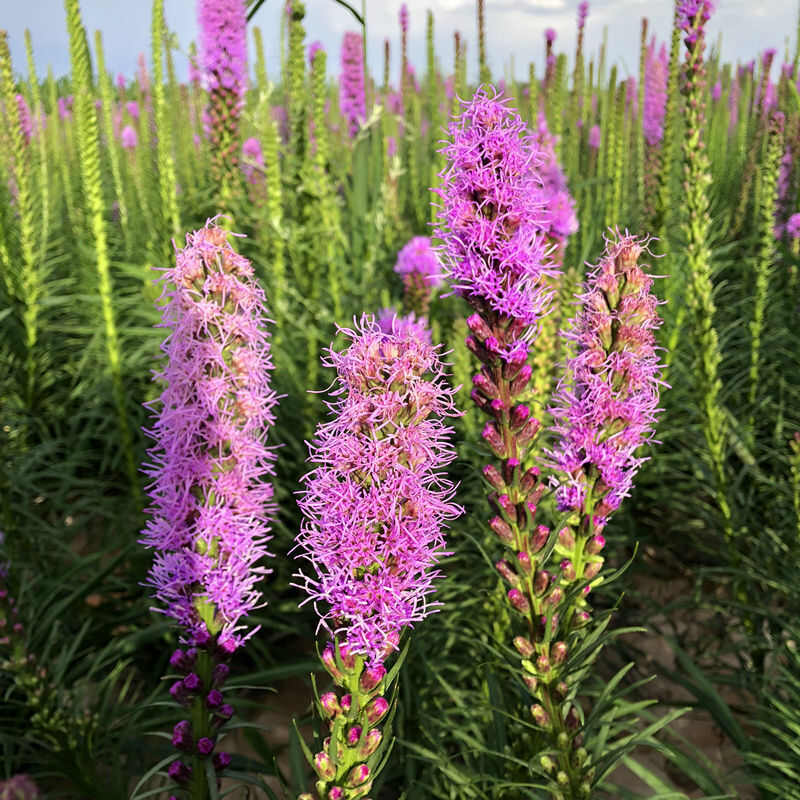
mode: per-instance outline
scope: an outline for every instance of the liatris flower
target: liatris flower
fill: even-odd
[[[784,231],[784,225],[782,222],[785,216],[790,186],[792,169],[794,163],[791,145],[787,144],[780,162],[780,166],[777,181],[777,191],[775,215],[775,237],[780,239]]]
[[[330,404],[333,419],[319,425],[310,449],[310,460],[316,467],[302,479],[306,487],[299,502],[304,518],[296,546],[310,565],[309,574],[298,574],[320,615],[320,624],[373,666],[381,664],[403,630],[436,609],[428,597],[439,574],[435,566],[446,550],[442,526],[462,512],[451,501],[455,488],[440,472],[454,457],[449,441],[451,430],[441,418],[457,414],[437,349],[407,330],[384,334],[372,316],[365,315],[354,329],[340,329],[350,344],[343,353],[330,348],[323,363],[338,372],[338,387]]]
[[[656,42],[653,36],[648,48],[645,66],[645,95],[642,125],[646,142],[651,148],[657,146],[663,138],[663,128],[667,97],[668,61],[665,43],[656,53]]]
[[[383,334],[394,334],[400,336],[413,335],[429,345],[432,343],[431,332],[428,326],[427,320],[424,316],[418,318],[413,311],[405,315],[398,315],[396,310],[392,307],[387,307],[378,312],[378,324]]]
[[[718,102],[720,100],[722,93],[722,84],[719,79],[713,86],[711,95],[714,102]]]
[[[407,36],[409,28],[409,12],[407,4],[403,3],[401,6],[399,13],[399,20],[402,34]]]
[[[601,131],[599,125],[596,124],[591,127],[589,134],[588,141],[589,147],[596,151],[599,149],[601,141]]]
[[[133,120],[138,120],[140,115],[140,111],[138,101],[133,100],[126,102],[126,110]]]
[[[16,99],[18,110],[20,127],[22,131],[25,142],[29,143],[34,133],[34,125],[29,106],[25,98],[22,94],[17,94]]]
[[[581,33],[585,26],[586,20],[588,16],[589,8],[589,4],[587,0],[583,0],[578,6],[578,29]]]
[[[570,360],[551,412],[557,423],[554,429],[561,439],[550,455],[552,466],[564,476],[557,493],[560,510],[572,509],[594,514],[594,531],[599,532],[608,516],[629,493],[635,473],[645,458],[635,455],[638,448],[652,439],[659,401],[659,365],[654,332],[662,324],[657,312],[658,301],[651,291],[653,281],[636,262],[648,243],[627,234],[606,239],[606,252],[600,263],[588,274],[586,291],[580,298],[582,310],[565,337],[577,342],[577,354]],[[585,507],[588,498],[595,510]]]
[[[545,31],[545,35],[546,43],[552,45],[557,37],[557,32],[552,28],[547,28]]]
[[[252,185],[258,184],[263,182],[263,172],[258,167],[264,168],[264,160],[261,145],[258,139],[254,137],[250,137],[242,144],[242,154],[243,160],[242,169],[246,179]]]
[[[122,130],[120,136],[121,145],[125,149],[130,151],[136,148],[138,143],[138,136],[136,131],[131,125],[126,125]]]
[[[119,91],[122,92],[126,89],[126,78],[122,73],[118,73],[116,77],[116,84]]]
[[[341,57],[340,92],[340,111],[347,121],[349,134],[351,138],[355,136],[366,116],[366,108],[364,79],[363,42],[360,34],[353,32],[346,32],[342,41]]]
[[[400,251],[394,268],[395,272],[404,278],[405,294],[404,304],[407,311],[412,311],[420,315],[427,314],[432,290],[442,283],[441,267],[435,252],[431,246],[431,241],[429,237],[418,236],[411,239]]]
[[[260,480],[272,472],[273,452],[264,445],[264,431],[273,421],[272,409],[277,400],[268,385],[270,358],[263,293],[254,280],[252,265],[227,243],[225,231],[211,224],[187,236],[187,248],[178,251],[176,265],[163,276],[176,287],[162,296],[170,298],[163,311],[162,326],[172,329],[162,348],[169,360],[157,377],[167,383],[159,401],[161,410],[148,434],[156,443],[144,472],[152,478],[150,493],[153,503],[142,544],[157,550],[149,581],[165,608],[161,611],[179,621],[186,641],[216,633],[238,645],[243,642],[241,618],[258,606],[260,595],[255,585],[268,570],[255,566],[266,553],[270,517],[274,510],[271,485]]]
[[[27,774],[18,774],[5,781],[0,781],[0,800],[37,800],[42,796],[37,785]]]
[[[172,686],[171,694],[179,704],[192,707],[192,722],[179,723],[172,741],[178,749],[192,754],[193,765],[174,762],[170,774],[180,783],[205,779],[204,760],[213,752],[215,731],[233,711],[223,703],[218,691],[228,671],[226,660],[257,628],[244,635],[243,617],[259,606],[258,583],[268,571],[257,563],[268,554],[269,521],[274,511],[271,484],[262,480],[272,473],[273,452],[264,445],[265,432],[274,420],[272,409],[277,400],[267,381],[271,366],[263,292],[255,281],[252,265],[228,244],[225,231],[211,224],[187,236],[186,248],[177,252],[176,267],[165,271],[164,279],[175,289],[164,288],[163,326],[171,331],[161,348],[169,359],[157,378],[166,382],[155,423],[147,433],[156,443],[143,470],[153,480],[148,488],[153,503],[141,543],[156,551],[148,581],[164,608],[154,609],[174,618],[181,627],[181,640],[191,647],[175,653],[170,664],[185,676]],[[217,754],[215,764],[224,762],[223,754]]]
[[[204,114],[205,131],[212,147],[212,174],[221,186],[233,177],[238,164],[240,146],[238,138],[240,117],[243,109],[247,77],[246,4],[243,0],[198,0],[201,63],[206,87],[209,93],[209,104]]]
[[[525,126],[519,115],[489,89],[481,88],[464,108],[459,121],[450,124],[451,141],[441,151],[450,164],[441,174],[441,188],[436,190],[443,200],[436,234],[443,242],[441,252],[454,288],[485,317],[515,323],[513,351],[527,348],[523,340],[516,340],[526,326],[534,326],[547,309],[550,299],[549,292],[541,291],[543,279],[559,271],[546,261],[546,244],[541,232],[548,224],[549,218],[538,194],[543,184],[534,171],[542,162],[542,157],[525,133]],[[492,347],[500,343],[495,337]]]
[[[575,209],[575,202],[568,189],[566,177],[560,165],[555,151],[556,139],[549,131],[545,114],[541,111],[538,116],[538,124],[533,140],[537,146],[542,159],[536,171],[542,182],[541,188],[533,192],[549,214],[547,222],[541,229],[551,242],[563,245],[567,237],[578,230],[578,221]]]
[[[800,213],[792,214],[787,221],[785,227],[786,234],[790,239],[795,241],[800,239]]]
[[[321,42],[316,40],[310,44],[308,48],[307,54],[309,65],[313,65],[314,57],[319,50],[325,50]]]

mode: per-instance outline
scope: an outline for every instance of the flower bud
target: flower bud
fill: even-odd
[[[230,765],[231,757],[229,753],[223,751],[215,754],[212,759],[213,765],[217,771],[221,771],[225,769]]]
[[[503,466],[504,470],[503,476],[507,484],[512,485],[516,482],[518,475],[520,464],[518,459],[513,457],[506,460]]]
[[[566,726],[569,730],[573,731],[577,730],[580,725],[579,717],[576,710],[574,706],[571,706],[566,716],[565,721]]]
[[[559,665],[563,663],[566,658],[568,651],[566,643],[562,641],[558,641],[551,646],[550,655],[551,660],[554,665]]]
[[[518,375],[521,368],[526,364],[528,356],[528,348],[527,343],[523,340],[518,340],[517,345],[514,350],[504,362],[502,370],[502,376],[504,380],[513,380]]]
[[[550,536],[550,529],[543,525],[538,525],[532,538],[530,549],[531,553],[536,554],[543,548]],[[533,508],[535,512],[536,507],[534,504]]]
[[[589,580],[593,579],[600,571],[604,563],[604,559],[600,558],[599,560],[588,564],[584,567],[584,573],[583,575],[584,579]]]
[[[362,745],[358,752],[358,757],[365,760],[367,759],[376,752],[382,740],[382,732],[377,728],[373,728],[368,732]]]
[[[545,771],[549,773],[555,769],[555,764],[549,756],[544,755],[540,757],[540,764]]]
[[[563,598],[563,590],[558,586],[554,586],[550,592],[546,599],[547,604],[553,607],[558,606],[562,602]]]
[[[314,756],[314,768],[320,778],[324,780],[332,780],[336,774],[336,770],[330,758],[326,752],[320,751]]]
[[[504,544],[512,545],[514,541],[514,536],[513,531],[509,525],[500,516],[496,516],[489,520],[489,525],[492,530]]]
[[[529,407],[524,404],[518,404],[511,410],[510,420],[510,424],[513,431],[520,430],[529,420],[531,412]]]
[[[492,334],[492,332],[488,325],[480,315],[476,313],[474,313],[467,318],[466,323],[470,331],[482,340],[489,338]]]
[[[223,663],[219,663],[214,668],[212,675],[212,686],[217,687],[222,686],[230,673],[230,669],[228,665]]]
[[[186,752],[191,752],[193,748],[193,740],[191,730],[191,724],[187,719],[179,722],[174,726],[172,740],[172,745],[177,749]]]
[[[517,442],[519,447],[525,447],[532,441],[538,432],[542,424],[535,418],[530,418],[527,422],[517,434],[516,436]]]
[[[344,791],[341,787],[337,786],[333,786],[328,792],[327,796],[328,800],[343,800],[344,796]]]
[[[590,555],[596,555],[605,547],[606,541],[604,537],[600,534],[599,534],[592,537],[587,543],[585,549],[586,553]]]
[[[533,704],[530,710],[535,723],[540,727],[544,728],[548,728],[550,724],[550,720],[549,716],[543,707],[539,704]]]
[[[530,609],[529,602],[519,590],[515,588],[510,590],[507,595],[510,603],[518,612],[525,614],[529,613]]]
[[[197,750],[200,755],[205,756],[209,755],[213,751],[214,747],[214,742],[211,738],[207,737],[201,737],[197,742]]]
[[[499,391],[497,386],[488,378],[484,372],[480,372],[473,376],[473,385],[482,395],[488,399],[495,399],[499,397]]]
[[[519,576],[515,573],[508,562],[504,560],[500,560],[495,564],[496,568],[502,577],[513,587],[521,587],[521,582]]]
[[[569,559],[565,559],[561,561],[560,566],[562,577],[569,582],[576,580],[577,575],[576,574],[575,567]]]
[[[196,673],[190,673],[182,680],[183,688],[188,692],[196,692],[201,686],[201,681],[199,677]]]
[[[497,419],[502,420],[505,412],[507,411],[507,406],[503,400],[499,398],[495,398],[489,402],[489,409]]]
[[[384,678],[386,674],[386,668],[381,664],[367,667],[362,674],[360,678],[359,684],[362,690],[366,692],[371,692]]]
[[[569,778],[566,772],[560,769],[557,773],[556,778],[557,783],[562,786],[567,786],[569,783]]]
[[[356,745],[359,741],[361,737],[362,730],[361,726],[353,725],[347,732],[347,744],[352,747]]]
[[[213,689],[206,695],[206,704],[209,709],[215,709],[221,706],[223,702],[223,696],[221,692],[217,689]]]
[[[569,528],[565,527],[559,531],[558,537],[559,545],[565,550],[571,552],[575,549],[575,540],[573,535]]]
[[[367,706],[366,711],[366,715],[370,725],[375,725],[387,712],[389,708],[389,705],[385,698],[379,696],[379,697],[373,699]]]
[[[335,661],[333,643],[328,643],[325,648],[321,657],[321,659],[326,669],[336,682],[341,684],[345,675],[338,669]]]
[[[538,686],[538,680],[536,676],[528,674],[524,674],[523,677],[523,681],[531,694],[535,692]]]
[[[509,386],[509,393],[511,397],[515,397],[522,393],[527,386],[532,374],[532,368],[530,364],[526,363],[521,368]]]
[[[346,713],[350,712],[352,702],[352,698],[351,694],[346,694],[341,697],[340,703],[342,710]]]
[[[191,767],[179,760],[175,760],[170,764],[167,771],[170,778],[174,781],[181,785],[186,785],[189,781],[191,777],[192,771]]]
[[[521,636],[516,636],[513,641],[515,647],[523,658],[530,658],[535,652],[533,644],[526,638]]]
[[[320,696],[319,701],[323,717],[332,718],[342,711],[337,695],[333,692],[327,692]]]
[[[547,674],[550,670],[550,662],[548,657],[544,654],[540,654],[536,661],[536,665],[537,669],[540,674]]]
[[[339,643],[339,657],[345,669],[352,670],[355,666],[355,656],[351,651],[350,645],[346,642]]]
[[[352,788],[360,786],[368,780],[370,775],[370,768],[365,764],[359,764],[352,768],[349,774],[346,782],[348,787]]]
[[[498,493],[502,494],[506,492],[507,490],[506,484],[500,472],[492,463],[483,467],[483,473],[484,477],[487,481]]]
[[[517,558],[519,563],[522,570],[526,575],[530,575],[533,569],[531,560],[529,555],[526,551],[522,551],[517,554]]]
[[[505,444],[494,423],[490,421],[485,426],[482,431],[482,437],[486,442],[497,458],[506,459],[507,455]]]
[[[520,487],[523,491],[528,492],[535,486],[540,475],[540,470],[536,467],[530,467],[524,474],[520,482]]]
[[[534,577],[533,586],[534,592],[537,596],[541,596],[546,590],[550,581],[550,575],[546,570],[536,571]]]

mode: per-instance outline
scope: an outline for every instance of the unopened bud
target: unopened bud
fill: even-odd
[[[537,596],[541,596],[546,590],[549,584],[550,579],[550,575],[546,570],[536,571],[534,577],[533,586],[534,592]]]
[[[531,418],[527,422],[517,434],[517,442],[519,447],[524,447],[532,441],[538,432],[542,424],[536,418]]]
[[[569,783],[569,778],[566,772],[559,770],[556,776],[556,779],[559,785],[563,786],[567,786]]]
[[[535,554],[539,552],[543,548],[550,536],[550,529],[543,525],[538,525],[532,537],[530,551]],[[533,508],[535,512],[536,507],[534,504]]]
[[[504,380],[512,380],[518,375],[519,371],[525,364],[528,358],[527,343],[523,340],[519,340],[514,350],[506,360],[503,365],[502,373]]]
[[[370,775],[370,768],[365,764],[358,764],[350,772],[347,779],[347,786],[352,788],[360,786],[367,781]]]
[[[359,741],[361,737],[362,729],[359,725],[354,725],[348,730],[347,735],[347,742],[350,747],[355,746]]]
[[[386,674],[386,668],[381,664],[377,664],[379,665],[367,667],[362,674],[359,683],[362,690],[366,692],[370,692],[382,681]]]
[[[522,551],[517,554],[517,558],[519,563],[522,570],[526,575],[530,575],[533,569],[531,560],[529,555],[526,551]]]
[[[575,546],[575,540],[573,535],[569,528],[565,527],[559,531],[558,538],[559,543],[563,549],[570,552],[574,550]]]
[[[323,716],[330,718],[334,717],[342,711],[337,695],[333,692],[327,692],[320,696],[319,701]]]
[[[489,520],[489,526],[502,542],[506,544],[513,544],[514,540],[514,536],[512,528],[499,516],[496,516]]]
[[[473,387],[488,399],[494,399],[499,397],[499,391],[496,385],[482,371],[473,376]]]
[[[509,386],[509,392],[512,398],[522,393],[530,380],[532,373],[532,369],[531,365],[526,363],[521,368]]]
[[[530,658],[535,652],[533,644],[526,638],[521,636],[516,636],[513,641],[515,647],[523,658]]]
[[[519,577],[513,570],[508,562],[504,560],[500,560],[495,564],[496,568],[502,577],[513,587],[519,587],[521,584]]]
[[[501,459],[505,459],[507,455],[505,444],[494,423],[490,421],[485,426],[482,431],[482,437],[486,442],[496,456]]]
[[[559,605],[563,599],[563,590],[558,586],[554,586],[546,598],[546,601],[549,605],[554,607]]]
[[[341,683],[344,677],[342,672],[339,670],[335,660],[334,651],[332,643],[329,643],[325,648],[321,657],[321,659],[326,669],[337,683]]]
[[[498,508],[507,520],[512,524],[517,522],[517,510],[515,505],[507,494],[502,494],[497,497],[495,502]]]
[[[523,680],[530,693],[534,693],[538,686],[538,679],[534,675],[526,674],[523,676]]]
[[[596,555],[605,547],[606,541],[604,537],[600,534],[594,536],[587,542],[585,550],[588,555]]]
[[[376,752],[382,740],[382,732],[377,728],[373,728],[368,733],[358,753],[359,758],[366,759]]]
[[[342,710],[346,713],[350,712],[352,701],[352,697],[350,694],[346,694],[341,697],[340,703]]]
[[[535,723],[542,728],[549,728],[550,720],[549,716],[543,707],[539,704],[533,704],[531,707],[531,713]]]
[[[529,407],[524,404],[517,404],[512,410],[510,417],[510,425],[514,431],[521,429],[529,420],[531,412]]]
[[[511,589],[508,593],[508,597],[509,601],[514,608],[521,613],[526,614],[530,611],[530,606],[527,600],[521,592],[517,589]]]
[[[479,314],[474,313],[467,318],[466,323],[470,331],[482,340],[486,339],[493,334],[488,325]]]
[[[324,780],[330,780],[334,778],[336,774],[335,768],[328,754],[323,751],[319,751],[314,758],[314,768],[320,778]]]
[[[500,472],[492,463],[483,467],[483,476],[487,481],[498,493],[502,494],[507,491],[507,486]]]
[[[555,768],[555,764],[549,756],[544,755],[540,757],[540,764],[543,769],[547,772],[552,772]]]
[[[566,658],[568,651],[566,643],[562,641],[558,641],[551,646],[550,652],[550,656],[553,664],[558,665],[562,664]]]
[[[524,474],[520,482],[520,487],[523,491],[528,492],[536,485],[540,475],[540,470],[536,467],[530,467]]]
[[[563,578],[568,581],[574,581],[577,577],[574,565],[572,563],[569,559],[563,559],[560,564],[561,573]]]
[[[542,654],[537,658],[536,665],[538,670],[540,674],[546,674],[550,669],[550,662],[547,656]]]
[[[599,560],[588,564],[585,566],[583,575],[584,579],[589,580],[593,579],[600,571],[604,563],[604,559],[600,558]]]
[[[389,708],[389,705],[385,698],[379,696],[371,701],[366,708],[367,719],[371,725],[375,725],[387,712]]]

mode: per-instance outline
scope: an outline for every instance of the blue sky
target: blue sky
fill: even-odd
[[[577,0],[487,0],[487,42],[490,65],[495,76],[503,74],[513,59],[518,77],[526,76],[528,61],[535,60],[539,74],[544,58],[543,31],[552,26],[558,33],[556,49],[574,53]],[[777,49],[779,64],[787,47],[793,57],[797,27],[797,0],[721,0],[708,28],[712,43],[721,34],[724,59],[748,61],[769,46]],[[648,15],[651,30],[662,40],[669,37],[673,6],[670,0],[591,0],[586,35],[589,50],[595,53],[601,42],[603,27],[608,26],[608,57],[620,67],[623,75],[637,72],[640,18]],[[42,75],[51,64],[57,77],[68,71],[68,45],[63,0],[3,0],[2,26],[8,29],[15,71],[22,72],[25,64],[23,30],[31,29],[37,68]],[[147,0],[81,0],[82,15],[92,44],[95,30],[102,30],[109,69],[132,77],[140,51],[149,55],[151,1]],[[436,18],[436,49],[445,72],[451,71],[453,31],[458,30],[467,41],[471,77],[476,74],[477,42],[474,0],[408,0],[411,20],[410,49],[412,61],[424,70],[425,11],[431,7]],[[319,39],[328,51],[331,69],[338,72],[338,53],[342,34],[357,24],[347,11],[331,0],[306,0],[308,42]],[[398,73],[399,31],[397,17],[402,0],[367,0],[368,52],[372,73],[382,77],[382,39],[390,37],[393,48],[393,77]],[[254,19],[264,33],[268,71],[276,75],[279,59],[279,17],[281,0],[267,0]],[[191,40],[196,38],[195,0],[165,0],[168,28],[176,33],[184,54]],[[181,77],[186,77],[185,59],[178,55],[176,61]]]

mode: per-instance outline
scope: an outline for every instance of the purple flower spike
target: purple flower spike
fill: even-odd
[[[148,581],[164,608],[155,609],[176,619],[183,629],[183,640],[204,647],[210,642],[210,632],[235,645],[243,641],[241,619],[259,606],[261,595],[256,586],[268,570],[254,565],[268,554],[269,521],[274,511],[271,484],[261,479],[273,473],[274,454],[264,443],[265,432],[274,420],[272,409],[277,400],[267,381],[271,365],[263,292],[255,281],[252,265],[229,245],[226,232],[212,225],[187,235],[187,247],[177,252],[176,267],[165,271],[166,287],[162,326],[171,330],[161,349],[169,359],[157,377],[167,384],[160,398],[146,407],[159,407],[152,429],[145,431],[155,442],[143,471],[152,479],[148,488],[152,503],[141,543],[156,552]]]
[[[434,288],[442,284],[442,268],[435,251],[432,249],[430,237],[415,236],[399,252],[394,269],[395,273],[404,276],[416,273],[422,276],[427,286]]]
[[[600,126],[596,124],[591,127],[589,134],[589,140],[588,138],[589,147],[596,151],[599,149],[601,142],[601,131]]]
[[[450,163],[442,175],[442,188],[437,190],[442,201],[436,235],[444,241],[441,253],[454,288],[476,308],[515,319],[525,326],[534,326],[549,307],[551,295],[544,284],[559,271],[547,258],[547,243],[542,231],[549,225],[550,217],[541,197],[543,183],[536,173],[544,158],[535,145],[525,134],[526,129],[521,117],[490,89],[481,88],[465,106],[459,119],[450,124],[450,142],[441,150]]]
[[[547,43],[552,44],[556,40],[557,36],[557,32],[552,28],[547,28],[545,31],[545,38]]]
[[[357,134],[361,123],[366,119],[366,106],[364,80],[363,43],[361,35],[354,32],[346,32],[343,39],[341,53],[340,98],[340,110],[347,121],[349,134],[351,138]]]
[[[353,329],[339,329],[350,345],[341,353],[331,347],[322,363],[337,370],[337,386],[329,403],[332,419],[319,425],[308,458],[316,467],[302,479],[306,487],[298,501],[304,517],[296,548],[311,567],[297,576],[321,615],[320,625],[338,636],[350,655],[361,653],[372,667],[380,664],[396,645],[401,630],[426,617],[439,604],[428,601],[439,573],[435,565],[445,553],[444,524],[462,512],[452,501],[455,488],[440,471],[455,457],[450,442],[451,430],[441,418],[458,415],[437,349],[406,332],[383,333],[372,316],[365,315]]]
[[[665,114],[667,95],[668,67],[668,57],[664,43],[656,53],[654,36],[648,46],[645,62],[645,90],[643,120],[642,124],[645,140],[652,147],[656,146],[663,138],[663,126]]]
[[[131,125],[126,125],[122,130],[120,136],[121,145],[126,150],[131,151],[137,148],[138,142],[138,136],[136,131]]]
[[[586,292],[580,297],[582,309],[567,337],[576,341],[578,354],[568,362],[567,374],[560,384],[552,412],[560,440],[554,451],[547,451],[552,464],[564,477],[557,494],[560,508],[581,510],[590,489],[599,527],[629,492],[636,472],[646,458],[634,455],[640,445],[651,442],[659,404],[660,370],[654,332],[662,323],[657,313],[658,299],[650,292],[653,281],[636,262],[648,243],[627,234],[606,240],[606,252],[601,261],[588,275]],[[589,475],[596,472],[600,477],[590,485]]]

